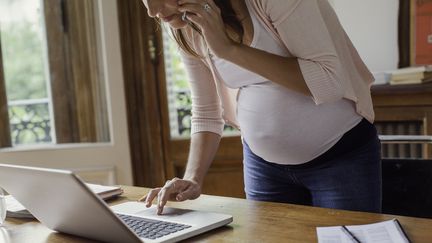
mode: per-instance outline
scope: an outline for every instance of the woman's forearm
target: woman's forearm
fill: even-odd
[[[220,135],[210,132],[200,132],[192,135],[191,140],[188,162],[183,179],[192,180],[202,185],[206,174],[213,160],[219,146],[220,139],[221,139]]]
[[[284,57],[270,53],[241,44],[235,44],[230,50],[225,52],[220,58],[222,58],[266,78],[271,81],[279,84],[289,89],[311,97],[310,89],[307,86],[298,63],[297,58],[293,57]]]

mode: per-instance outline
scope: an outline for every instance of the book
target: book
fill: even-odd
[[[321,227],[317,227],[317,231],[318,243],[350,243],[354,242],[369,243],[410,243],[410,240],[397,219],[392,219],[385,221],[376,223],[359,225]]]
[[[395,70],[391,72],[390,84],[394,85],[409,84],[420,84],[430,82],[432,82],[432,66],[418,66],[416,67],[408,67]]]
[[[11,195],[5,196],[6,206],[7,211],[6,213],[6,217],[17,218],[25,218],[34,219],[34,216],[18,201]],[[106,186],[95,184],[86,183],[87,186],[97,195],[103,200],[107,200],[120,195],[124,192],[122,188],[118,186]]]
[[[374,85],[381,85],[388,84],[390,82],[391,78],[391,74],[392,73],[383,71],[381,72],[374,72],[372,73],[374,77]]]
[[[391,72],[391,79],[394,80],[417,79],[419,79],[424,78],[424,74],[427,70],[427,67],[425,66],[414,66],[412,67],[407,67],[398,69]]]

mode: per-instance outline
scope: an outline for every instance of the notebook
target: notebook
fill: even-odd
[[[128,202],[110,207],[86,186],[84,182],[71,171],[39,168],[0,164],[0,186],[13,196],[43,224],[53,230],[96,240],[107,242],[176,242],[228,224],[233,220],[231,215],[219,213],[171,208],[165,208],[162,216],[157,216],[155,207],[146,208],[144,203],[134,202]]]
[[[341,226],[321,227],[317,227],[318,243],[350,243],[354,242],[367,243],[410,243],[410,240],[397,219],[388,220],[376,223],[359,225]]]

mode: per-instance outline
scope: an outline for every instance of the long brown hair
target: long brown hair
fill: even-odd
[[[237,17],[235,12],[231,5],[231,1],[227,0],[214,0],[215,4],[220,8],[221,12],[221,16],[227,30],[234,34],[234,36],[228,35],[232,40],[236,42],[241,43],[243,38],[244,33],[244,29],[241,22]],[[182,48],[185,52],[197,57],[200,57],[198,53],[190,46],[186,40],[185,35],[181,29],[171,29],[172,34],[175,40],[181,49]],[[191,27],[200,34],[202,34],[200,29],[196,25],[191,23]]]

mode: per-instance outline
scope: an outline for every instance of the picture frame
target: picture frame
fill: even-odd
[[[410,0],[410,23],[409,30],[410,38],[410,66],[432,65],[432,0]]]

